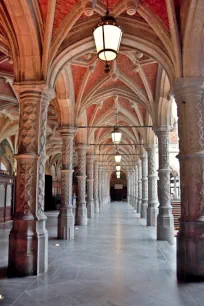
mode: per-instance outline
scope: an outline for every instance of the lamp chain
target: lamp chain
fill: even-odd
[[[108,0],[107,1],[107,5],[106,3],[107,8],[106,9],[106,13],[109,14],[109,4]]]

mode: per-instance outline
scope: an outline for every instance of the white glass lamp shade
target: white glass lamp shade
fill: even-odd
[[[115,19],[107,14],[106,16],[102,17],[100,21],[96,27],[93,32],[96,48],[99,59],[106,62],[113,61],[117,56],[119,49],[122,36],[122,31],[120,27],[117,23]]]
[[[114,144],[119,144],[121,140],[122,136],[122,133],[120,132],[119,131],[116,127],[112,133],[112,140]]]
[[[116,171],[120,171],[121,170],[121,166],[119,165],[116,166]]]
[[[116,156],[115,154],[115,161],[116,163],[120,163],[121,161],[121,155],[117,154]]]
[[[116,173],[116,177],[119,178],[120,178],[120,171],[117,171]]]

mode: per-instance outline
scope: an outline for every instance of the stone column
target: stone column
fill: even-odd
[[[157,240],[165,240],[172,244],[174,243],[174,219],[172,213],[171,199],[170,188],[170,173],[171,171],[169,167],[169,137],[170,127],[162,127],[156,131],[158,137],[159,151],[159,171],[158,169],[159,177],[158,187],[159,205],[159,213],[157,217]]]
[[[16,193],[15,211],[13,221],[13,227],[9,236],[9,251],[8,274],[11,276],[24,276],[35,275],[46,272],[48,265],[48,235],[45,225],[46,221],[46,217],[44,213],[44,197],[45,175],[46,149],[46,138],[47,116],[48,105],[50,101],[54,96],[53,92],[44,84],[36,82],[32,84],[21,83],[14,86],[19,96],[20,113],[19,126],[18,153],[16,156],[17,162]]]
[[[99,211],[101,212],[103,208],[102,195],[102,170],[100,165],[99,164],[98,171],[98,180],[99,178],[98,182],[99,196]]]
[[[104,205],[104,171],[102,166],[101,169],[101,205],[103,211]]]
[[[141,214],[141,218],[147,218],[147,214],[148,200],[148,166],[147,154],[148,153],[144,152],[141,157],[142,161],[142,201]]]
[[[87,196],[88,194],[87,210],[88,218],[92,218],[94,215],[94,206],[93,189],[93,181],[94,183],[93,172],[94,162],[95,156],[93,155],[87,155]]]
[[[136,201],[135,199],[136,203],[136,211],[137,213],[139,209],[138,206],[138,191],[139,193],[138,184],[138,166],[136,162],[135,171],[135,195]]]
[[[132,178],[132,184],[133,198],[133,205],[132,205],[134,210],[137,210],[136,194],[136,188],[135,184],[136,180],[136,169],[133,169]]]
[[[99,187],[98,172],[99,172],[98,169],[98,165],[99,165],[97,161],[95,161],[94,166],[94,203],[95,213],[99,213],[99,200],[98,195],[99,197],[98,191],[99,193]]]
[[[130,205],[134,208],[133,193],[133,168],[130,172]]]
[[[76,147],[78,155],[78,174],[77,172],[78,188],[77,206],[76,217],[76,225],[87,225],[88,222],[87,217],[86,197],[86,155],[88,147],[89,146],[82,144],[80,144],[76,146]]]
[[[138,198],[137,213],[141,214],[142,197],[142,164],[140,158],[137,162],[138,170]]]
[[[155,154],[155,148],[153,147],[151,148],[146,148],[146,149],[148,156],[148,199],[147,218],[147,226],[157,226],[158,204],[157,185],[157,175],[156,171]]]
[[[104,187],[105,191],[105,203],[106,205],[109,204],[109,197],[110,187],[108,181],[109,176],[107,171],[105,171],[105,189]]]
[[[127,178],[128,176],[127,183],[127,200],[130,205],[130,170],[128,170],[128,174]]]
[[[178,278],[184,280],[204,280],[204,106],[203,102],[204,92],[204,78],[189,77],[189,78],[178,79],[175,84],[174,91],[175,97],[178,107],[179,144],[180,148],[180,152],[178,156],[180,163],[181,200],[181,208],[180,227],[177,239],[177,268]]]
[[[73,127],[65,128],[62,127],[59,131],[62,137],[62,158],[61,181],[61,199],[60,212],[58,216],[58,239],[70,240],[74,238],[74,226],[75,222],[73,213],[72,208],[72,184],[73,168],[72,164],[73,158],[73,142],[76,131],[76,128]]]

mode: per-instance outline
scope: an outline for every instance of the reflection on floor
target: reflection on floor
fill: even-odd
[[[175,263],[176,253],[175,247],[163,242],[157,242],[152,238],[155,234],[155,229],[145,227],[145,220],[141,221],[127,203],[112,203],[102,213],[90,221],[88,227],[77,227],[75,240],[71,242],[55,240],[57,225],[56,213],[49,214],[48,223],[49,237],[49,270],[47,274],[36,277],[17,279],[6,279],[2,277],[0,281],[0,294],[5,296],[4,300],[0,301],[0,305],[31,306],[69,306],[73,305],[88,306],[178,306],[204,305],[204,284],[200,283],[194,284],[177,284]],[[8,236],[10,225],[1,225],[0,246],[0,263],[2,276],[7,263]],[[56,246],[57,242],[61,246]]]

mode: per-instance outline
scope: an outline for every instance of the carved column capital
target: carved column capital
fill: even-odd
[[[57,130],[61,135],[62,136],[69,136],[74,137],[76,135],[77,131],[77,127],[66,126],[62,126],[57,129]]]
[[[89,147],[87,144],[76,144],[75,147],[76,150],[82,153],[85,153],[86,154]]]
[[[154,128],[154,132],[155,132],[157,136],[161,134],[164,135],[165,135],[166,132],[167,134],[172,131],[172,126],[162,126]]]
[[[87,162],[92,163],[93,163],[96,157],[94,154],[87,154]]]
[[[20,96],[31,95],[37,95],[35,94],[45,95],[47,96],[48,102],[55,98],[56,94],[54,89],[51,87],[50,87],[42,81],[37,81],[33,82],[34,81],[30,82],[19,82],[21,83],[15,82],[13,85],[15,92],[20,98]],[[19,102],[21,102],[20,100]]]
[[[176,79],[171,89],[171,92],[174,96],[177,102],[177,103],[181,103],[186,102],[187,99],[190,102],[192,96],[203,96],[204,92],[204,78],[200,77],[186,77],[184,78],[180,78]]]

